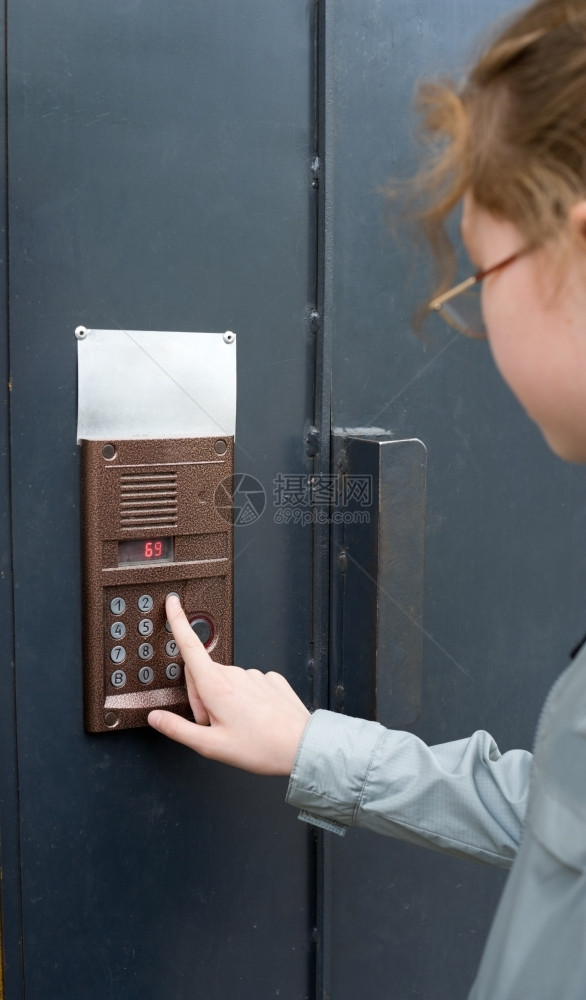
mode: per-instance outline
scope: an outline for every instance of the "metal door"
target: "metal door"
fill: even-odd
[[[392,243],[385,229],[379,186],[411,165],[409,101],[416,76],[459,69],[469,39],[512,4],[497,0],[473,12],[467,0],[307,1],[103,0],[102,4],[6,0],[7,58],[3,169],[7,336],[0,362],[5,417],[0,451],[3,653],[0,675],[4,989],[7,1000],[173,997],[237,998],[466,997],[502,882],[500,873],[352,831],[345,840],[312,834],[284,804],[285,782],[254,778],[205,761],[145,730],[88,736],[82,731],[78,455],[75,443],[75,327],[237,331],[239,340],[237,469],[258,478],[267,493],[267,510],[256,522],[235,530],[235,660],[245,666],[282,669],[308,704],[324,704],[327,688],[329,525],[282,516],[286,491],[306,493],[311,472],[329,476],[329,419],[334,427],[375,427],[426,443],[428,466],[423,688],[417,734],[434,743],[488,727],[502,746],[529,745],[543,694],[583,630],[583,473],[555,461],[496,376],[485,349],[433,328],[426,344],[409,334],[408,316],[422,293],[422,260]]]
[[[570,651],[586,630],[584,549],[586,518],[584,471],[556,460],[495,372],[486,345],[467,341],[432,321],[422,341],[409,332],[410,315],[425,296],[429,279],[424,253],[386,232],[381,191],[390,176],[408,176],[415,166],[411,98],[416,81],[431,74],[459,76],[488,25],[517,6],[510,0],[491,0],[480,7],[465,0],[335,0],[326,7],[326,224],[329,234],[325,279],[325,320],[332,360],[332,424],[338,428],[382,428],[398,439],[420,438],[427,447],[427,509],[422,693],[419,720],[409,728],[431,745],[463,737],[480,728],[493,733],[502,751],[517,746],[530,748],[540,706],[553,679],[567,664]],[[337,1000],[414,997],[456,1000],[467,997],[503,881],[502,872],[352,830],[344,840],[330,836],[327,891],[329,922],[325,994]]]
[[[312,4],[191,0],[119,0],[35,3],[7,3],[8,337],[3,363],[10,371],[10,424],[3,427],[3,599],[2,736],[4,748],[2,830],[5,998],[34,1000],[115,998],[272,997],[294,1000],[314,994],[314,837],[284,805],[286,782],[257,779],[204,761],[146,730],[87,736],[82,728],[79,459],[75,436],[76,369],[75,328],[236,331],[239,342],[239,401],[236,469],[256,477],[269,492],[278,473],[305,475],[312,466],[303,439],[312,417],[314,349],[310,315],[315,308],[317,196],[311,167],[315,154],[315,11]],[[312,541],[308,531],[276,525],[269,515],[236,531],[235,659],[244,665],[282,669],[309,704],[313,696],[310,670]],[[14,574],[14,652],[11,645],[9,570]],[[8,524],[11,479],[12,529]]]

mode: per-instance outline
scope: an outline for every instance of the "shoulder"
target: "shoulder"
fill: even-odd
[[[538,840],[564,863],[584,870],[586,866],[586,648],[584,648],[554,686],[544,708],[536,742],[532,792],[529,806],[528,823]]]
[[[586,805],[586,646],[553,686],[546,702],[538,730],[535,752],[535,762],[544,780],[552,783],[561,794]]]

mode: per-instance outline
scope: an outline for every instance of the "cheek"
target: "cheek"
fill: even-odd
[[[517,290],[514,296],[505,294],[504,281],[501,288],[494,288],[494,295],[489,288],[483,308],[491,352],[498,371],[528,415],[544,431],[558,420],[566,404],[567,365],[561,364],[560,341],[556,328],[556,318],[537,308],[535,295],[523,295]]]
[[[492,295],[490,288],[483,300],[483,309],[490,347],[496,367],[529,416],[540,428],[553,451],[566,460],[584,462],[586,458],[586,330],[579,330],[568,321],[563,309],[538,309],[538,297],[522,299],[516,295],[514,299],[501,293]]]
[[[530,370],[531,363],[527,332],[528,322],[521,310],[512,306],[511,300],[489,294],[485,295],[483,290],[482,308],[492,357],[501,376],[524,406],[529,409],[530,388],[532,381]]]

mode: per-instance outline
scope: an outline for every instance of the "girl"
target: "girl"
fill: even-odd
[[[534,757],[521,749],[502,755],[487,732],[431,749],[411,734],[386,730],[378,724],[320,710],[311,715],[281,675],[214,664],[190,627],[175,595],[167,598],[167,614],[185,661],[186,678],[195,724],[167,712],[153,711],[148,720],[155,729],[207,756],[257,773],[290,775],[287,801],[301,809],[302,818],[340,833],[351,823],[454,854],[473,857],[511,869],[470,1000],[583,1000],[586,995],[586,649],[580,651],[550,692],[539,723]],[[444,289],[452,262],[442,224],[454,207],[463,202],[462,237],[477,272],[470,281],[437,295],[429,304],[463,332],[487,336],[497,368],[555,453],[568,461],[586,462],[586,0],[540,0],[516,17],[482,56],[461,87],[428,83],[420,89],[420,100],[433,158],[413,183],[423,223],[444,270]],[[481,290],[481,308],[471,311],[461,293],[471,287]]]

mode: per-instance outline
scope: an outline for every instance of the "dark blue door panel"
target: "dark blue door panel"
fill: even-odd
[[[268,506],[259,522],[236,529],[235,659],[242,665],[282,669],[305,700],[312,700],[308,665],[311,630],[311,532],[273,523],[272,483],[279,473],[307,474],[303,437],[313,394],[313,353],[308,321],[314,294],[316,193],[312,187],[314,10],[305,3],[172,2],[30,3],[25,0],[8,8],[8,59],[11,346],[16,659],[25,996],[31,1000],[160,997],[193,998],[280,996],[292,1000],[311,995],[313,971],[313,839],[284,805],[284,782],[258,779],[205,762],[147,730],[89,736],[82,731],[82,693],[78,457],[76,442],[76,326],[169,330],[236,330],[240,348],[236,469],[257,476],[267,492]],[[6,891],[5,926],[19,926],[15,893]],[[17,840],[9,826],[3,833],[5,858],[14,857]],[[6,995],[16,1000],[21,988],[15,984]]]
[[[336,427],[379,427],[401,439],[420,438],[427,447],[427,488],[422,709],[413,731],[432,744],[464,737],[481,728],[493,733],[503,752],[514,746],[530,748],[540,706],[554,677],[566,666],[570,650],[585,631],[585,472],[553,457],[494,369],[487,347],[455,335],[437,319],[419,340],[409,330],[410,317],[430,289],[428,263],[401,231],[395,242],[386,228],[381,190],[391,176],[409,176],[415,167],[412,98],[416,81],[432,74],[459,76],[489,24],[519,6],[511,0],[494,0],[479,6],[465,0],[335,0],[329,6],[326,54],[330,146],[325,150],[333,224],[329,242],[333,340],[332,415]],[[420,997],[463,1000],[469,990],[504,878],[499,872],[352,831],[343,843],[333,837],[331,865],[331,996],[337,1000]]]
[[[206,761],[146,730],[87,736],[82,729],[81,614],[75,327],[238,332],[237,471],[257,477],[266,492],[267,506],[257,522],[235,527],[235,660],[245,666],[283,670],[308,705],[329,687],[320,647],[327,641],[327,527],[285,522],[278,505],[283,482],[308,484],[307,431],[319,472],[326,473],[329,401],[335,428],[377,428],[403,439],[420,438],[428,449],[422,711],[412,730],[432,744],[488,728],[502,747],[529,746],[543,695],[584,630],[584,472],[555,461],[497,376],[485,347],[450,336],[433,323],[424,342],[409,333],[409,315],[427,289],[425,260],[392,242],[385,228],[380,186],[413,168],[411,96],[416,78],[460,70],[475,36],[513,3],[495,0],[472,15],[469,0],[320,1],[104,0],[100,3],[8,2],[7,128],[9,281],[6,285],[10,335],[0,353],[0,382],[12,386],[0,434],[3,653],[1,673],[3,931],[6,1000],[135,1000],[149,998],[240,1000],[422,996],[464,1000],[502,884],[501,873],[352,831],[343,842],[326,834],[324,851],[284,803],[285,782],[255,778]]]

